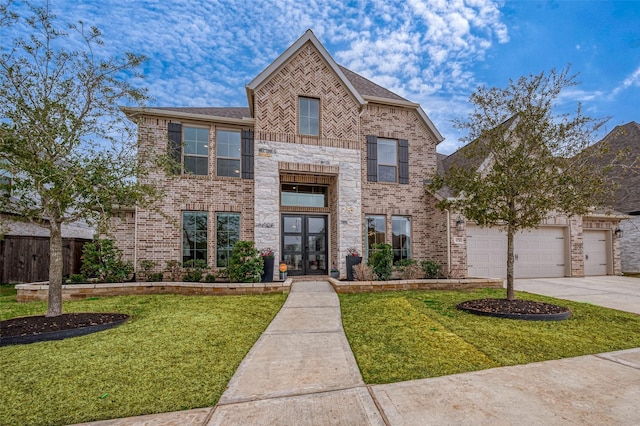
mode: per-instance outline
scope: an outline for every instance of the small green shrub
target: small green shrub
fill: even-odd
[[[217,276],[218,278],[227,279],[229,278],[229,272],[228,268],[222,267],[224,268],[219,268],[217,271]]]
[[[441,274],[442,265],[432,260],[426,260],[420,263],[423,270],[426,278],[438,278]]]
[[[390,279],[393,269],[393,252],[391,244],[381,243],[372,246],[368,261],[368,265],[371,266],[379,281],[386,281]]]
[[[180,280],[181,273],[182,271],[181,264],[179,261],[175,260],[168,260],[170,261],[166,261],[165,271],[169,273],[169,278],[170,276],[171,281],[175,282]]]
[[[85,275],[83,274],[71,274],[69,277],[67,282],[70,284],[80,284],[87,283],[88,281]]]
[[[231,282],[260,282],[264,266],[264,261],[258,250],[256,249],[253,241],[239,241],[234,244],[228,268]]]
[[[148,275],[147,280],[149,282],[162,282],[163,280],[163,273],[161,272],[157,272],[159,273],[152,273]]]
[[[214,283],[216,280],[216,275],[212,273],[207,273],[204,279],[204,281],[207,283]]]
[[[183,267],[187,270],[183,276],[183,281],[188,282],[200,282],[204,276],[203,270],[207,270],[208,266],[205,260],[201,259],[192,259],[183,263]]]
[[[139,262],[140,269],[144,277],[149,281],[149,276],[150,278],[151,271],[154,267],[158,265],[158,263],[154,261],[146,259],[144,259]]]
[[[130,277],[134,270],[133,263],[122,260],[122,250],[115,246],[114,241],[109,239],[98,239],[84,245],[83,250],[81,271],[87,278],[95,278],[100,282],[105,282],[109,283],[126,281]]]

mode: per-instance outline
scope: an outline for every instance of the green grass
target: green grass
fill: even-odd
[[[1,297],[8,296],[15,296],[17,292],[15,289],[15,285],[11,284],[0,284],[0,301],[2,301]]]
[[[64,303],[64,312],[117,312],[130,314],[131,319],[123,325],[109,330],[71,339],[0,348],[0,396],[0,425],[58,425],[211,406],[217,402],[238,365],[283,304],[286,295],[280,294],[248,296],[189,296],[169,295],[113,297]],[[0,319],[43,314],[47,308],[45,302],[16,303],[14,294],[0,296]]]
[[[387,383],[453,374],[503,366],[521,364],[640,347],[640,316],[588,304],[573,302],[518,292],[517,297],[553,303],[569,307],[573,313],[572,319],[558,322],[524,321],[477,316],[455,309],[456,304],[465,300],[490,297],[505,298],[504,290],[478,290],[469,292],[424,291],[352,294],[340,295],[344,327],[366,384]]]

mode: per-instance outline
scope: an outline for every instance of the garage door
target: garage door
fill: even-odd
[[[521,232],[516,235],[514,253],[515,258],[514,275],[517,278],[565,277],[566,253],[564,234],[564,228],[558,227],[543,227],[534,230]],[[505,233],[493,228],[481,228],[470,224],[467,228],[467,245],[468,275],[474,277],[491,277],[506,278],[506,261],[507,239]]]
[[[607,240],[607,231],[595,230],[585,230],[583,234],[584,252],[585,258],[584,265],[585,275],[593,276],[594,275],[607,275],[608,271]]]

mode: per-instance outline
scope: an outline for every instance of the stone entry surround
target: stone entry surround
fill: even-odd
[[[280,205],[280,173],[291,173],[324,176],[334,176],[337,180],[335,197],[329,196],[329,226],[336,233],[330,232],[329,259],[342,271],[346,270],[345,259],[348,247],[362,248],[361,176],[361,150],[255,140],[254,181],[255,200],[254,205],[254,234],[255,244],[257,248],[270,247],[274,249],[276,259],[281,259],[280,246],[280,215],[282,211]]]

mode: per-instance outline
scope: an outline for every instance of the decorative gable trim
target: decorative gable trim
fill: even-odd
[[[346,77],[338,65],[328,52],[316,37],[312,31],[308,29],[303,36],[302,36],[248,84],[246,86],[248,102],[252,117],[253,115],[253,99],[254,91],[282,66],[286,62],[300,50],[303,45],[309,42],[315,47],[331,69],[338,77],[347,89],[362,107],[366,102],[351,83]]]

